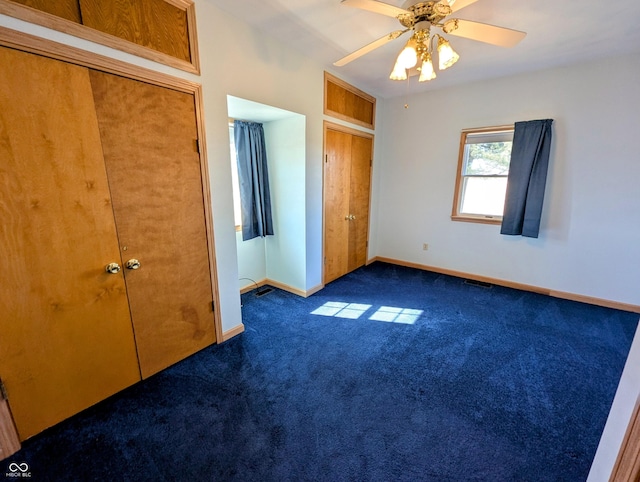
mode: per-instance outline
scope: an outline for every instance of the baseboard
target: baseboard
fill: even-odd
[[[640,313],[640,306],[636,305],[619,302],[598,298],[582,295],[553,290],[550,290],[549,295],[558,298],[581,302],[594,305],[631,312]]]
[[[277,281],[268,279],[265,284],[288,292],[302,297],[306,297],[306,292],[297,288],[288,285]]]
[[[257,288],[267,285],[292,293],[305,298],[308,297],[324,288],[323,284],[318,285],[308,290],[302,290],[274,280],[268,279],[264,279],[259,281],[254,284],[253,283],[244,287],[240,289],[240,294],[244,294]]]
[[[224,342],[244,332],[245,328],[243,324],[242,323],[231,329],[224,332],[222,338],[221,342]]]
[[[370,264],[376,261],[424,270],[447,275],[468,279],[484,282],[506,287],[518,289],[568,300],[581,302],[589,304],[631,312],[640,313],[640,306],[609,300],[566,292],[525,284],[453,270],[425,265],[391,258],[381,257],[374,257],[366,263]]]
[[[308,290],[306,290],[305,298],[306,297],[308,297],[322,290],[325,286],[324,284],[320,284]]]
[[[252,283],[240,289],[240,294],[243,294],[263,286],[266,284],[268,284],[268,280],[267,279],[263,279],[254,283]]]

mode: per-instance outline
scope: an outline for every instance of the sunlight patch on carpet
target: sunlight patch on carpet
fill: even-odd
[[[311,314],[326,316],[331,316],[340,318],[357,319],[369,309],[372,305],[354,303],[334,302],[328,302],[311,312]]]
[[[423,310],[412,309],[396,307],[382,306],[368,319],[370,320],[388,322],[407,324],[414,324],[423,312]]]
[[[369,304],[350,303],[330,301],[315,309],[311,314],[332,317],[351,319],[358,319],[373,306]],[[380,306],[368,319],[374,321],[389,322],[405,324],[414,324],[424,311],[422,310],[385,306]]]

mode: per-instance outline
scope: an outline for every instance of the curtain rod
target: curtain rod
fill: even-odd
[[[490,133],[495,131],[510,130],[514,129],[515,124],[511,124],[509,125],[505,125],[485,127],[475,128],[470,128],[462,129],[461,132]]]
[[[230,117],[229,116],[228,121],[230,126],[233,126],[234,121],[237,120],[241,122],[254,123],[258,124],[262,124],[264,123],[253,120],[239,119],[238,119]]]

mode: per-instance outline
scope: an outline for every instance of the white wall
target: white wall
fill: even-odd
[[[204,96],[212,190],[212,198],[222,311],[223,329],[227,330],[241,323],[235,232],[233,218],[226,96],[231,95],[302,114],[306,117],[305,192],[307,200],[305,249],[306,255],[306,288],[321,283],[321,228],[322,224],[321,187],[323,68],[287,46],[270,39],[260,32],[202,0],[197,0],[196,5]]]
[[[265,240],[266,266],[266,278],[302,291],[306,291],[305,214],[305,145],[304,141],[305,121],[303,116],[298,115],[286,119],[264,123],[269,169],[269,179],[273,210],[274,236],[268,236]]]
[[[640,74],[640,57],[636,55],[457,87],[413,96],[404,109],[405,99],[388,99],[380,102],[379,118],[384,120],[383,134],[378,136],[374,185],[377,191],[375,213],[375,255],[507,280],[575,294],[640,305],[640,198],[637,138],[640,128],[640,90],[636,87]],[[535,239],[499,235],[499,226],[450,221],[461,129],[505,124],[540,118],[554,118],[553,141],[540,237]],[[424,242],[429,243],[429,251],[421,251]]]
[[[243,289],[252,286],[253,282],[258,283],[267,277],[266,262],[265,239],[261,237],[254,238],[247,241],[243,241],[242,236],[242,231],[236,232],[236,239],[238,266],[238,289]]]

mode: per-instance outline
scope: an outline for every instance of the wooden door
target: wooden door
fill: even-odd
[[[372,137],[349,129],[335,129],[327,127],[325,131],[324,207],[324,282],[327,283],[366,264],[368,234]]]
[[[121,262],[88,71],[84,68],[0,47],[0,65],[11,67],[0,69],[0,248],[4,262],[0,275],[0,375],[5,383],[11,408],[21,439],[25,439],[140,380],[123,274],[107,274],[104,266],[111,262]]]
[[[350,182],[349,211],[352,217],[349,223],[349,245],[348,272],[352,271],[366,264],[367,254],[369,219],[370,187],[372,152],[372,139],[352,134],[352,143],[350,169]]]
[[[192,95],[92,70],[91,78],[123,262],[135,258],[142,264],[138,270],[124,269],[142,376],[147,377],[215,342],[214,318],[212,306],[213,294],[208,250],[200,159],[197,149],[197,132],[194,99]]]
[[[351,135],[343,132],[327,129],[325,135],[324,203],[324,282],[327,283],[334,280],[348,272],[349,260],[349,221],[350,171]]]

